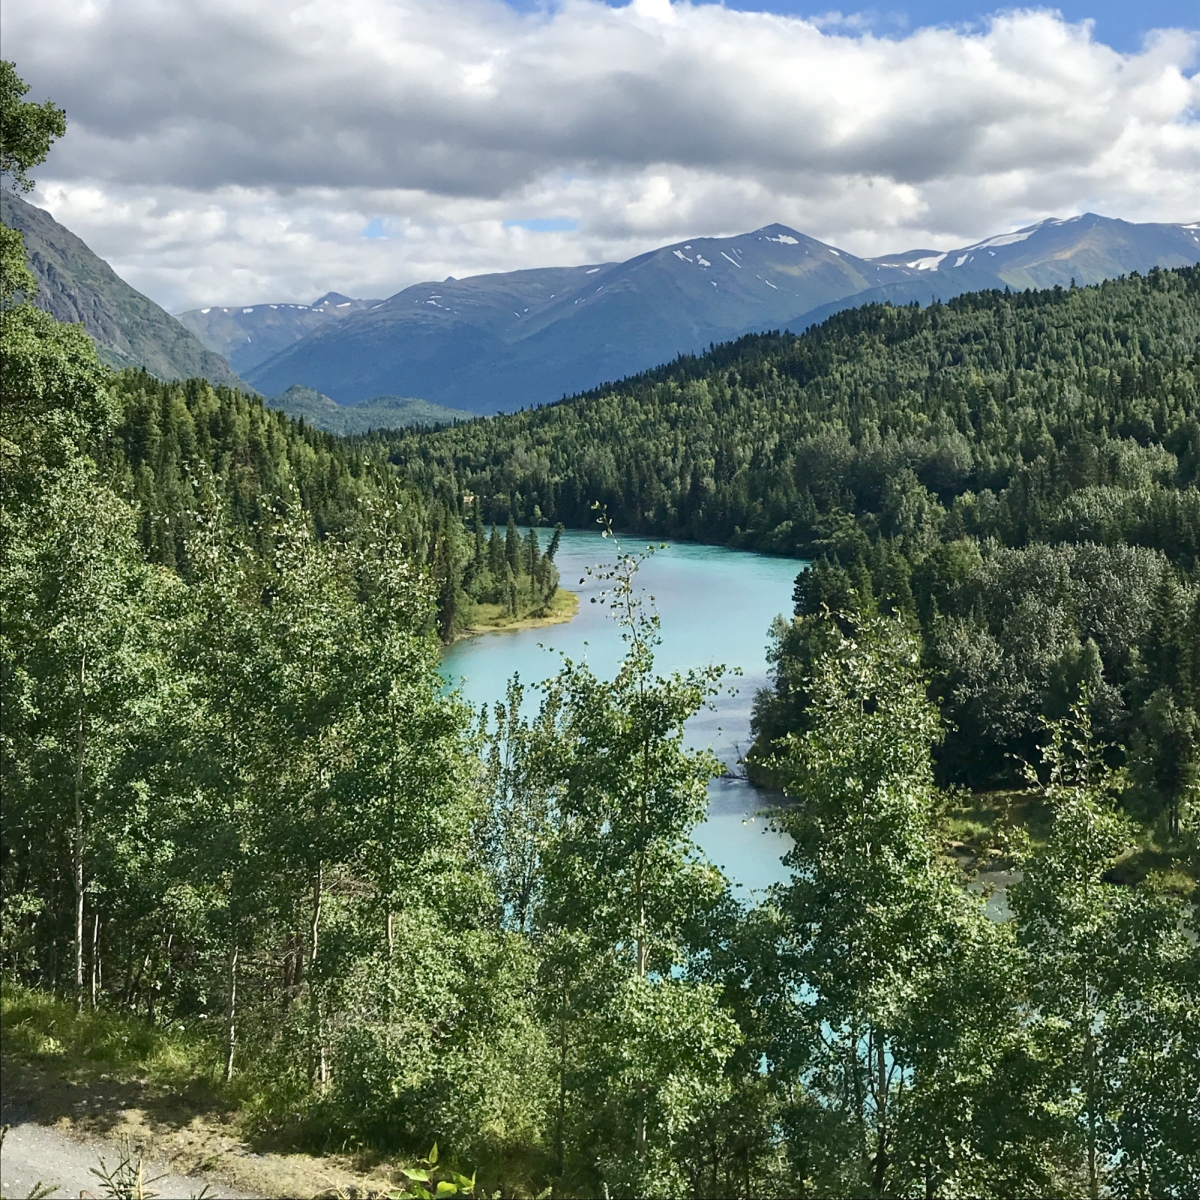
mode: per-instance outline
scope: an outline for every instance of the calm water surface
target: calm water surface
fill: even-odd
[[[686,543],[667,543],[640,569],[639,586],[653,598],[662,620],[662,643],[655,658],[659,673],[714,664],[742,668],[741,677],[727,676],[714,711],[702,711],[687,725],[687,741],[694,747],[710,746],[732,774],[710,783],[708,816],[694,834],[702,849],[746,895],[788,877],[779,859],[788,843],[758,812],[768,801],[747,782],[738,761],[750,744],[750,710],[755,692],[768,684],[766,654],[769,625],[776,615],[790,613],[792,584],[800,565],[797,561]],[[515,632],[489,634],[457,642],[444,653],[443,673],[476,708],[503,698],[508,678],[517,673],[526,685],[544,680],[557,672],[561,654],[586,662],[599,677],[613,677],[624,646],[607,607],[589,602],[602,588],[584,569],[614,561],[614,545],[596,533],[567,531],[557,556],[562,586],[581,594],[579,614],[568,624]],[[621,538],[622,551],[642,550],[646,542]]]

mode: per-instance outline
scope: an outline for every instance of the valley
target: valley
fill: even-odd
[[[67,125],[2,59],[0,278],[0,902],[0,1046],[5,1081],[3,1191],[43,1195],[40,1183],[145,1198],[145,1166],[176,1172],[163,1186],[255,1195],[565,1198],[1011,1197],[1183,1200],[1200,1192],[1200,235],[1195,225],[1055,217],[953,249],[860,259],[785,225],[671,243],[622,261],[443,279],[380,299],[209,306],[169,316],[24,195]],[[694,5],[581,5],[569,12],[637,36],[696,20]],[[805,21],[702,5],[712,19],[824,44],[834,36]],[[372,244],[419,230],[350,212],[335,227]],[[570,218],[514,215],[492,225],[513,238],[575,230]],[[304,226],[258,210],[280,198],[239,186],[261,222],[306,247]],[[501,58],[453,77],[491,102]],[[997,16],[995,27],[1061,30],[1055,13]],[[837,33],[837,46],[883,53],[910,40]],[[501,13],[530,40],[565,17]],[[121,1135],[116,1173],[88,1166]],[[388,66],[396,88],[418,67],[412,55]],[[397,144],[392,125],[369,155],[374,168]],[[138,80],[116,71],[110,107]],[[232,189],[204,182],[214,212]],[[1176,45],[1156,34],[1140,62]]]

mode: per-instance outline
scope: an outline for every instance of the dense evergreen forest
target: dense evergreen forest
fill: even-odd
[[[430,484],[452,478],[476,495],[492,520],[531,514],[582,526],[599,499],[620,526],[639,532],[719,542],[812,558],[814,566],[797,587],[797,616],[818,618],[824,607],[895,612],[919,632],[925,662],[950,728],[937,757],[942,779],[982,787],[1013,782],[1043,736],[1043,720],[1062,716],[1084,685],[1099,735],[1133,751],[1142,816],[1160,815],[1177,832],[1179,808],[1195,789],[1200,732],[1200,269],[1190,268],[1073,289],[968,295],[923,309],[871,306],[841,313],[804,336],[752,336],[567,403],[432,433],[382,434],[373,439],[410,479]],[[757,759],[761,777],[774,739],[803,725],[804,679],[812,667],[808,620],[777,630],[778,695],[759,702]]]
[[[430,620],[446,642],[478,620],[537,615],[545,610],[557,591],[558,575],[553,564],[559,537],[551,530],[544,551],[534,527],[519,533],[511,518],[502,531],[483,527],[480,505],[441,481],[435,486],[415,486],[373,456],[266,407],[257,397],[197,380],[166,384],[141,371],[126,370],[108,380],[115,416],[90,449],[103,478],[137,513],[137,538],[149,561],[175,570],[191,582],[196,572],[188,551],[199,529],[198,495],[221,512],[224,523],[258,555],[270,553],[272,512],[294,504],[320,540],[349,538],[383,506],[393,512],[398,547],[409,559],[426,567],[437,598]]]
[[[755,335],[573,400],[503,418],[471,422],[431,435],[416,431],[380,433],[373,438],[410,477],[431,481],[451,477],[482,498],[486,518],[526,520],[535,512],[576,527],[589,523],[591,504],[600,500],[620,528],[807,556],[842,547],[843,539],[964,533],[1020,546],[1034,540],[1127,541],[1160,549],[1181,565],[1195,567],[1200,553],[1198,374],[1200,363],[1200,270],[1185,267],[1080,289],[972,294],[922,309],[873,305],[840,313],[804,336]]]
[[[970,297],[931,311],[874,309],[838,317],[807,339],[754,338],[567,406],[420,436],[339,443],[233,392],[107,371],[84,333],[21,301],[32,285],[18,239],[3,231],[0,349],[2,818],[0,960],[7,997],[41,991],[194,1032],[207,1048],[211,1081],[257,1128],[298,1146],[362,1145],[417,1158],[436,1140],[445,1160],[479,1176],[446,1187],[506,1196],[1190,1196],[1200,1189],[1200,949],[1184,865],[1196,854],[1196,547],[1163,531],[1195,528],[1198,273],[1176,272],[1069,293]],[[582,523],[599,500],[624,524],[812,555],[797,583],[797,617],[778,629],[778,690],[760,700],[758,768],[787,792],[792,880],[755,906],[741,902],[690,840],[718,762],[685,746],[682,726],[720,686],[719,668],[664,675],[655,667],[658,619],[637,588],[637,558],[622,554],[604,582],[627,652],[612,681],[570,661],[530,699],[517,680],[490,714],[473,713],[442,686],[438,651],[472,595],[541,601],[554,590],[553,555],[517,518]],[[1006,831],[1012,920],[994,921],[942,848],[949,795],[937,773],[977,782],[1005,775],[1008,751],[1029,758],[1024,788],[1044,820]],[[62,127],[4,64],[4,167],[21,183]],[[1151,837],[1169,863],[1131,887],[1118,870]]]

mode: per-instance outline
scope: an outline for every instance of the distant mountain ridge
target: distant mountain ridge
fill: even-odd
[[[472,418],[475,414],[436,405],[420,399],[392,396],[377,397],[350,405],[341,405],[329,397],[301,385],[294,385],[283,393],[265,400],[264,404],[269,408],[280,410],[297,419],[303,419],[312,427],[342,436],[363,434],[376,430],[393,430],[415,425],[445,425]]]
[[[874,301],[930,303],[968,291],[1092,283],[1122,274],[1200,262],[1200,225],[1135,224],[1086,213],[1076,218],[1053,219],[950,251],[922,250],[864,260],[778,223],[732,238],[698,238],[659,248],[625,262],[529,270],[414,285],[381,302],[362,302],[339,322],[328,321],[246,372],[250,382],[269,395],[300,382],[346,404],[383,394],[414,395],[450,407],[484,414],[538,405],[612,381],[745,333],[782,328],[801,330],[840,309]]]
[[[414,285],[385,300],[354,299],[332,291],[310,305],[280,303],[200,308],[173,317],[126,283],[80,239],[42,210],[5,191],[0,196],[4,221],[22,232],[40,292],[35,301],[59,319],[81,323],[94,338],[102,358],[115,367],[142,366],[163,380],[203,376],[215,383],[244,386],[233,368],[265,395],[278,397],[299,386],[311,421],[331,430],[456,419],[542,404],[628,376],[745,333],[774,329],[802,330],[842,309],[872,302],[927,303],[982,289],[1082,285],[1137,271],[1200,263],[1200,224],[1136,224],[1091,214],[1050,220],[949,251],[922,249],[865,260],[778,224],[732,238],[698,238],[653,250],[624,262],[529,270]],[[340,406],[361,405],[352,418],[328,409],[330,399]]]
[[[353,299],[336,292],[328,292],[310,305],[291,303],[272,303],[243,306],[212,306],[174,314],[177,320],[211,350],[222,355],[239,374],[245,374],[308,334],[350,314],[383,303],[378,299]]]
[[[773,225],[735,239],[699,238],[654,250],[625,262],[530,270],[411,286],[376,306],[308,336],[248,373],[252,383],[268,395],[300,381],[346,403],[386,392],[418,396],[453,407],[486,413],[538,404],[624,376],[751,328],[778,327],[797,313],[825,302],[917,275],[915,268],[880,266],[836,250],[784,226]]]
[[[966,292],[1001,287],[1023,290],[1057,286],[1084,285],[1158,267],[1170,268],[1200,263],[1200,225],[1134,224],[1089,213],[1066,219],[1050,219],[952,251],[921,251],[871,260],[885,266],[899,262],[922,273],[920,277],[888,283],[851,298],[854,305],[884,301],[899,304],[945,300]],[[802,315],[788,326],[797,332],[848,306],[845,302],[834,301]]]
[[[47,213],[5,190],[0,190],[0,220],[23,235],[29,265],[40,287],[32,301],[60,321],[82,324],[95,342],[100,358],[114,368],[141,367],[164,381],[202,376],[217,385],[244,386],[226,360],[211,350],[167,312],[124,281],[78,237]]]

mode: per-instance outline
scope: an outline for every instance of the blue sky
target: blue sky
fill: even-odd
[[[1071,22],[1093,19],[1095,38],[1125,53],[1139,50],[1146,32],[1158,28],[1200,28],[1200,0],[1064,0],[1055,4],[1004,4],[990,5],[949,0],[918,0],[914,3],[882,3],[869,5],[809,2],[805,0],[725,0],[725,7],[745,11],[762,11],[813,18],[839,11],[843,16],[864,18],[878,35],[897,35],[921,26],[975,22],[998,10],[1025,7],[1055,9]],[[525,11],[546,7],[542,0],[508,0],[511,7]],[[626,0],[609,0],[612,7],[622,7]]]
[[[879,33],[932,24],[976,21],[999,8],[1040,7],[1057,9],[1070,22],[1093,19],[1095,37],[1122,52],[1135,51],[1141,47],[1143,36],[1150,29],[1171,27],[1200,28],[1200,4],[1193,0],[1164,0],[1145,2],[1132,0],[1068,0],[1056,4],[1002,5],[988,6],[944,0],[923,0],[919,3],[901,4],[882,4],[873,7],[879,14],[874,26]],[[786,0],[764,3],[739,3],[735,1],[728,7],[813,16],[842,6],[820,5]],[[861,11],[845,5],[844,12]]]

